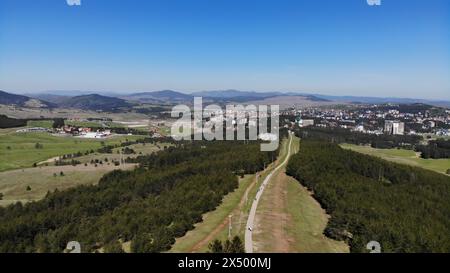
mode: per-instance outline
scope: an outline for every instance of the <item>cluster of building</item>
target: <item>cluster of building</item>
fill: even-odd
[[[297,116],[295,123],[300,127],[306,127],[311,126],[333,128],[344,128],[363,133],[372,134],[389,134],[393,135],[416,134],[424,134],[422,133],[435,134],[441,136],[450,136],[450,110],[442,111],[437,111],[425,110],[421,111],[416,109],[412,105],[410,113],[407,108],[398,111],[399,105],[363,105],[365,106],[342,107],[337,109],[323,108],[309,108],[301,110],[291,109],[282,114],[293,115]]]
[[[74,136],[85,138],[106,138],[112,135],[110,130],[100,130],[94,131],[90,128],[85,127],[67,126],[67,125],[60,128],[55,129],[56,133],[61,135],[65,135]]]
[[[39,132],[54,133],[60,136],[72,136],[86,138],[106,138],[112,135],[111,130],[100,130],[94,131],[90,128],[70,126],[65,126],[60,128],[55,129],[51,129],[39,127],[34,127],[21,129],[16,131],[18,133],[35,133]]]

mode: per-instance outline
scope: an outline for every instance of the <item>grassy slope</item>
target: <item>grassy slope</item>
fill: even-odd
[[[362,153],[382,158],[386,160],[392,161],[397,163],[404,164],[421,167],[427,169],[441,173],[445,173],[450,167],[450,159],[424,159],[420,158],[415,152],[410,150],[394,149],[375,149],[369,146],[362,146],[347,144],[342,144],[341,147]]]
[[[30,120],[32,121],[28,121],[27,124],[28,127],[39,127],[51,129],[53,126],[54,121],[52,120]]]
[[[64,154],[75,153],[79,151],[84,152],[88,150],[100,148],[102,140],[106,145],[113,144],[117,144],[126,139],[133,140],[139,138],[139,136],[114,137],[112,138],[99,140],[74,138],[70,137],[56,137],[46,133],[6,133],[4,134],[0,134],[0,172],[3,171],[21,168],[30,167],[35,163],[41,162],[53,157],[59,156]],[[35,143],[39,143],[43,145],[43,149],[35,149]]]

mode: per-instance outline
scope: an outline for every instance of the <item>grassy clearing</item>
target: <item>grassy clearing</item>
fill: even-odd
[[[84,127],[101,127],[102,124],[100,122],[90,121],[80,121],[66,120],[65,123],[65,125],[69,126]]]
[[[126,140],[135,140],[142,137],[136,136],[122,136],[99,140],[93,139],[84,139],[69,137],[61,137],[53,136],[47,133],[8,133],[0,135],[0,172],[8,170],[30,167],[35,163],[41,162],[51,158],[70,153],[83,152],[93,149],[97,149],[102,146],[102,142],[106,145],[114,145]],[[36,147],[36,143],[43,145],[38,150]]]
[[[27,127],[39,127],[51,129],[53,126],[54,121],[52,120],[31,120],[27,122]]]
[[[0,200],[0,206],[3,206],[20,201],[23,202],[35,201],[44,198],[48,191],[63,190],[84,184],[96,184],[103,175],[115,169],[129,169],[134,168],[134,164],[127,164],[120,167],[104,164],[104,165],[96,167],[90,165],[86,167],[81,165],[75,167],[71,166],[58,166],[32,168],[2,172],[0,174],[0,193],[3,193],[3,200]],[[28,185],[32,190],[27,190]],[[63,171],[63,176],[60,175]]]
[[[122,128],[126,127],[122,124],[109,121],[82,121],[66,120],[65,123],[65,125],[71,126],[82,127],[104,127],[108,128],[112,127],[117,128]]]
[[[369,146],[361,146],[349,144],[342,144],[341,147],[365,154],[382,158],[383,159],[394,162],[423,168],[442,173],[446,173],[447,170],[450,169],[450,159],[424,159],[420,158],[418,154],[413,151],[409,150],[397,149],[375,149]]]
[[[115,166],[111,161],[120,159],[120,155],[116,153],[111,154],[92,154],[75,159],[83,163],[88,163],[93,159],[103,160],[103,164],[97,164],[97,167],[93,164],[73,166],[40,166],[40,167],[0,172],[0,193],[4,194],[3,200],[0,200],[0,206],[6,205],[20,201],[23,202],[35,201],[43,198],[48,191],[63,190],[84,184],[96,184],[103,175],[115,169],[129,169],[135,166],[132,164],[124,164],[120,166]],[[135,144],[128,147],[135,149],[137,154],[123,156],[125,157],[130,156],[135,157],[141,153],[144,155],[153,153],[163,148],[167,144],[160,144],[157,146],[153,144]],[[32,187],[30,191],[26,190],[28,186]],[[52,165],[53,161],[48,162]],[[107,162],[104,158],[108,158]],[[63,171],[63,176],[60,175]]]
[[[207,240],[213,231],[215,232],[211,239],[211,241],[215,239],[226,239],[228,234],[228,218],[230,214],[233,214],[232,221],[232,234],[243,237],[244,228],[247,218],[242,216],[239,207],[247,189],[254,180],[255,176],[253,175],[249,175],[240,180],[238,189],[224,197],[222,204],[213,211],[205,214],[202,222],[195,225],[195,229],[191,230],[184,236],[177,239],[170,252],[180,253],[193,252],[207,252],[209,240]]]
[[[0,129],[0,136],[14,133],[15,132],[18,130],[26,128],[27,127],[18,127],[16,128],[12,128]]]
[[[166,146],[170,146],[170,144],[162,143],[158,143],[158,145],[146,143],[147,144],[134,144],[127,147],[134,150],[136,154],[126,154],[122,155],[118,152],[123,148],[117,148],[113,149],[113,153],[111,154],[95,153],[75,158],[75,159],[83,164],[85,163],[89,163],[93,160],[96,160],[104,162],[120,161],[121,158],[125,159],[129,157],[134,158],[143,155],[149,155],[162,149]],[[48,163],[53,166],[56,158],[51,158]],[[70,159],[67,160],[70,161]]]

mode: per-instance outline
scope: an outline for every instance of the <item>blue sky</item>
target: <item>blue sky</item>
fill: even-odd
[[[129,92],[168,89],[187,91],[230,89],[265,91],[297,91],[337,95],[387,96],[438,99],[450,99],[450,0],[382,0],[382,5],[377,7],[367,5],[366,0],[128,0],[82,0],[82,6],[68,6],[65,0],[0,0],[0,90],[15,92],[34,92],[48,90],[71,90]]]

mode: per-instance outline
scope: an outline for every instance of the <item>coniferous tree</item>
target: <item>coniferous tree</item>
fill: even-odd
[[[223,253],[223,248],[222,243],[221,241],[216,239],[217,240],[215,240],[209,244],[208,248],[211,253]]]

